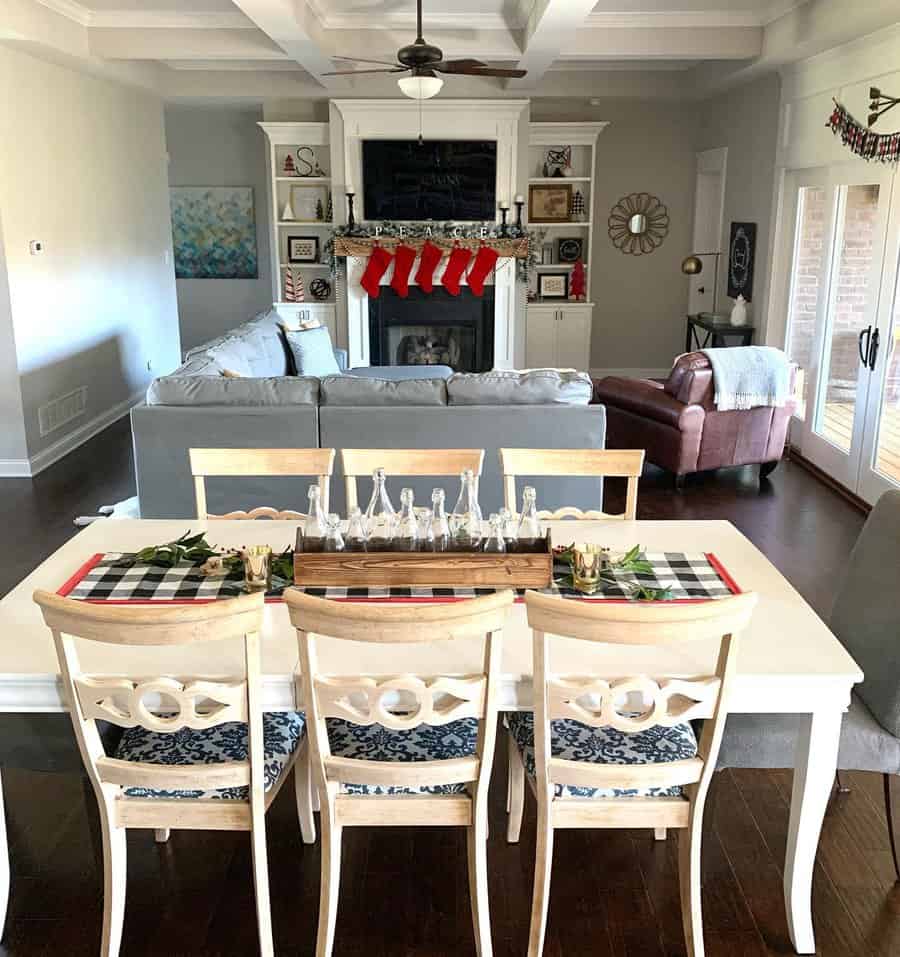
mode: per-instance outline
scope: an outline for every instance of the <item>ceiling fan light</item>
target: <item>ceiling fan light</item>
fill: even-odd
[[[409,98],[416,100],[430,99],[439,93],[443,85],[443,79],[433,74],[413,75],[398,79],[398,85],[402,93]]]

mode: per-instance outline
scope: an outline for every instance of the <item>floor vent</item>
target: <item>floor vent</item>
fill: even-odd
[[[39,407],[38,412],[40,435],[44,436],[60,428],[84,413],[87,405],[87,387],[83,386],[65,395],[58,397]]]

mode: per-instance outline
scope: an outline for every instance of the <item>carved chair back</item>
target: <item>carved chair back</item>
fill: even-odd
[[[298,633],[303,702],[306,708],[314,776],[320,791],[332,801],[343,783],[417,788],[423,785],[471,784],[486,797],[494,746],[497,714],[496,693],[500,661],[502,626],[514,596],[510,590],[471,600],[435,605],[379,606],[333,602],[290,590],[284,593],[291,620]],[[317,636],[356,642],[406,644],[484,638],[484,665],[476,674],[428,676],[402,674],[385,677],[355,674],[322,674],[317,657]],[[474,755],[421,762],[377,761],[331,755],[326,720],[338,718],[357,725],[379,724],[394,731],[410,730],[421,724],[441,726],[463,718],[475,718],[480,723]]]
[[[635,789],[682,787],[688,799],[706,790],[715,766],[725,722],[727,696],[736,661],[737,635],[748,623],[757,598],[753,592],[701,603],[642,603],[572,602],[531,592],[525,593],[528,621],[533,631],[536,785],[550,800],[555,784],[602,788]],[[610,644],[669,646],[702,640],[718,641],[717,666],[711,675],[685,679],[643,675],[612,679],[554,674],[549,666],[550,635]],[[611,727],[628,735],[656,726],[670,727],[702,718],[706,719],[696,758],[636,765],[595,764],[551,757],[550,721],[569,718],[596,728]]]
[[[198,520],[217,519],[255,519],[260,518],[294,520],[306,518],[305,513],[293,510],[279,510],[270,506],[259,506],[248,511],[237,510],[221,515],[208,514],[205,479],[209,477],[222,477],[315,476],[319,484],[323,509],[327,514],[335,449],[230,449],[190,448],[189,453],[192,474],[194,481]]]
[[[550,449],[520,449],[500,448],[499,453],[504,485],[505,506],[515,515],[517,510],[516,478],[521,477],[627,477],[626,507],[623,513],[616,515],[607,514],[601,509],[584,511],[574,506],[567,506],[554,510],[539,510],[539,517],[545,519],[605,519],[616,518],[633,521],[636,517],[638,480],[643,468],[644,450]]]
[[[205,790],[250,786],[251,801],[264,799],[264,758],[260,680],[259,632],[264,607],[262,595],[249,595],[222,602],[154,607],[111,606],[74,601],[39,589],[33,595],[53,636],[60,665],[63,685],[86,770],[98,792],[115,799],[120,788],[144,788],[158,790]],[[231,680],[206,680],[201,678],[133,677],[86,674],[82,671],[76,647],[78,640],[121,646],[175,646],[240,638],[244,646],[245,676]],[[203,731],[233,721],[248,723],[248,760],[206,765],[164,765],[107,757],[97,727],[98,719],[125,728],[141,727],[159,734],[173,734],[184,728]],[[226,807],[234,802],[203,802]]]
[[[376,469],[383,468],[387,476],[434,477],[457,476],[466,469],[471,469],[477,479],[481,477],[484,455],[484,449],[420,449],[414,450],[392,449],[341,449],[341,461],[345,479],[346,497],[348,510],[359,505],[358,499],[357,478],[370,477]]]

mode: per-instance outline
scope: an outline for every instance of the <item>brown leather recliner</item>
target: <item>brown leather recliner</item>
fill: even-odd
[[[715,407],[712,369],[706,355],[692,351],[677,358],[665,384],[643,379],[608,377],[595,382],[594,401],[606,406],[606,446],[613,449],[645,448],[647,460],[674,473],[679,487],[688,473],[735,465],[760,464],[760,476],[766,476],[776,467],[784,451],[789,423],[796,406],[792,397],[783,408],[761,407],[752,409],[718,412]],[[791,367],[791,388],[792,394],[796,367]]]

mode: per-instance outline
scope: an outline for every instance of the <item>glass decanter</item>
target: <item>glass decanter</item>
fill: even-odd
[[[369,551],[380,551],[391,550],[396,524],[396,514],[387,493],[385,472],[383,468],[378,468],[373,473],[373,489],[371,498],[365,514],[365,518],[367,537],[367,546]]]
[[[324,544],[324,551],[329,552],[341,552],[345,550],[345,542],[341,532],[341,522],[340,517],[337,513],[333,513],[328,516],[328,521],[327,532]]]
[[[361,510],[357,507],[353,507],[349,513],[347,533],[345,537],[345,543],[347,550],[354,552],[365,552],[367,549],[367,536],[364,519]]]
[[[478,550],[482,537],[482,513],[477,500],[477,492],[475,476],[471,469],[466,469],[461,474],[461,487],[460,494],[453,512],[450,517],[450,527],[454,550]]]
[[[398,551],[416,551],[418,540],[418,519],[414,510],[414,494],[412,488],[402,488],[400,497],[401,510],[397,520],[394,541],[394,548]]]
[[[536,551],[545,534],[537,514],[535,487],[527,486],[523,490],[523,504],[516,535],[516,549],[527,552]]]
[[[431,529],[431,539],[433,550],[442,552],[449,549],[451,537],[450,528],[445,509],[445,491],[439,487],[432,490]]]
[[[302,544],[302,550],[310,552],[323,552],[328,530],[328,522],[321,501],[321,488],[317,485],[311,485],[308,490],[309,505],[303,531]]]
[[[506,541],[504,536],[503,521],[502,517],[496,513],[492,513],[489,518],[490,532],[483,549],[485,553],[501,554],[505,554],[507,550]]]

